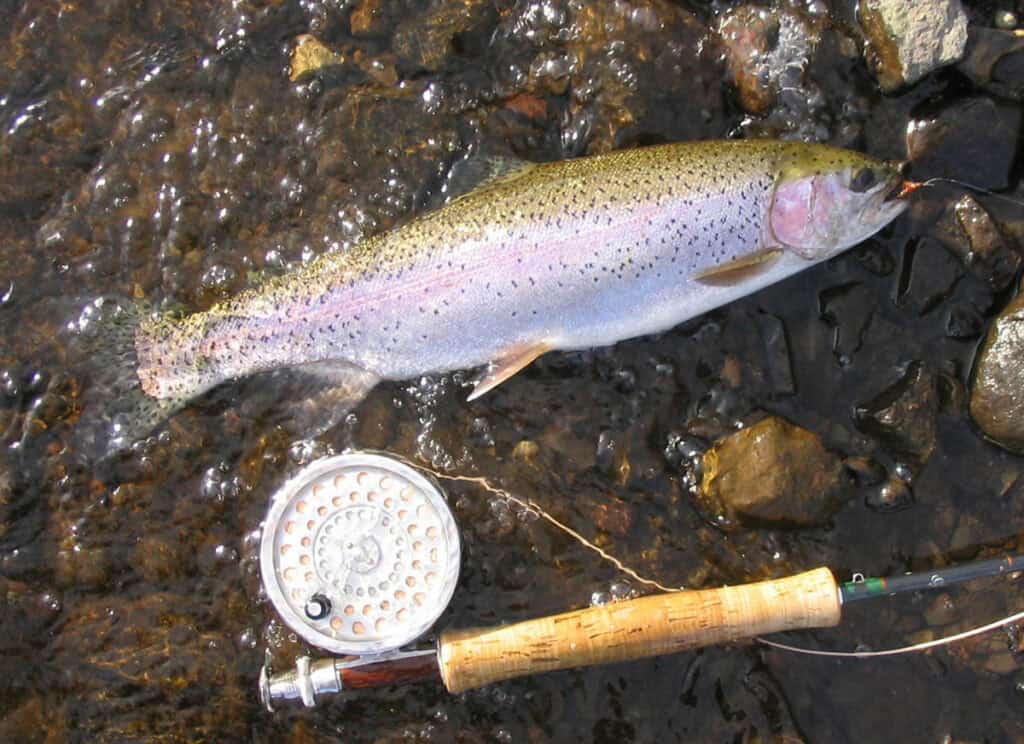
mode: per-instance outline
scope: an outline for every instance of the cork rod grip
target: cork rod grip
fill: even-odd
[[[456,693],[502,680],[554,670],[644,658],[783,630],[834,626],[840,621],[840,602],[837,584],[826,567],[782,579],[711,590],[683,591],[656,595],[521,622],[506,626],[447,631],[440,636],[438,658],[442,678],[448,691]]]

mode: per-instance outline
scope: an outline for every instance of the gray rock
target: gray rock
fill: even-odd
[[[703,460],[703,478],[699,494],[702,510],[726,530],[740,525],[785,527],[814,526],[826,524],[839,507],[843,465],[841,459],[825,448],[814,433],[773,416],[732,434],[717,443],[705,453]]]
[[[966,46],[968,19],[959,0],[867,0],[860,5],[860,21],[868,40],[867,59],[883,89],[889,91],[914,83],[937,68],[958,62],[962,57]]]
[[[1009,304],[991,326],[979,354],[972,383],[970,410],[973,420],[992,441],[1012,451],[1024,452],[1024,366],[1020,361],[1024,356],[1024,295],[1019,295]]]

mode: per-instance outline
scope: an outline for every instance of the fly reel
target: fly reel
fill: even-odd
[[[446,609],[457,583],[460,559],[460,539],[454,520],[437,484],[407,464],[388,456],[365,453],[353,453],[316,460],[275,493],[263,530],[260,551],[260,565],[264,589],[282,620],[306,642],[335,654],[374,658],[389,654],[422,636]],[[312,705],[303,691],[308,684],[308,668],[305,683],[296,678],[296,695]],[[270,689],[264,689],[264,701],[270,703]]]

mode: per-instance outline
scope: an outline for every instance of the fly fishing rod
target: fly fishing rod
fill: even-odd
[[[858,579],[839,584],[826,567],[784,578],[724,588],[663,593],[490,628],[444,630],[431,648],[403,649],[423,636],[446,608],[457,582],[461,546],[456,525],[436,482],[405,463],[381,454],[356,453],[321,459],[306,468],[275,495],[263,529],[260,560],[265,592],[286,624],[311,645],[343,656],[339,658],[298,658],[295,670],[274,674],[265,663],[259,681],[261,700],[270,711],[279,703],[297,699],[312,708],[321,695],[423,681],[441,681],[451,694],[530,674],[651,657],[788,630],[832,627],[840,622],[842,604],[878,597],[943,587],[968,580],[1024,570],[1024,554],[889,578]]]

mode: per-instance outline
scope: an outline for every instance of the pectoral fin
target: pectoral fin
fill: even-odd
[[[538,342],[531,344],[517,346],[510,349],[498,359],[491,363],[483,375],[478,381],[467,400],[472,401],[480,397],[513,376],[551,348],[547,342]]]
[[[727,263],[704,270],[693,275],[694,279],[701,283],[713,286],[734,286],[759,275],[770,268],[783,255],[783,250],[778,248],[772,248],[758,251],[739,257]]]

